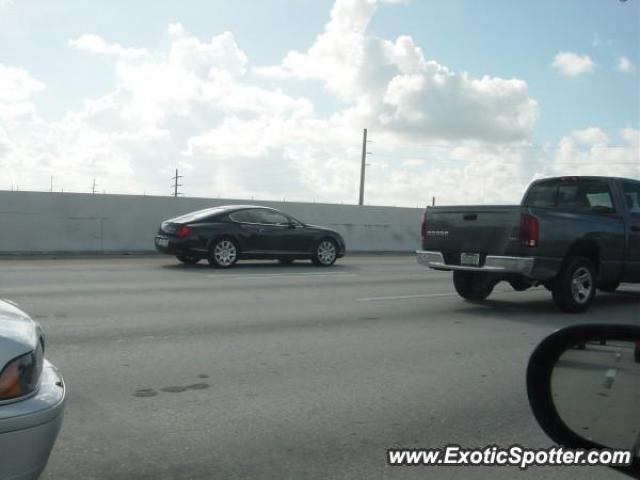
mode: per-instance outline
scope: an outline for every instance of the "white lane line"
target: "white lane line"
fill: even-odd
[[[456,293],[436,293],[432,294],[426,294],[408,295],[396,296],[378,297],[362,298],[356,300],[359,302],[368,302],[383,301],[402,300],[409,299],[426,298],[441,297],[456,296]]]
[[[227,276],[220,274],[209,274],[208,277],[213,278],[238,280],[243,279],[261,279],[294,278],[317,277],[333,277],[337,276],[344,277],[350,277],[357,276],[357,274],[340,272],[338,273],[292,273],[248,275],[244,276],[240,275],[232,276]]]
[[[604,388],[610,389],[615,379],[617,373],[617,369],[609,369],[605,374],[605,378],[603,384]]]

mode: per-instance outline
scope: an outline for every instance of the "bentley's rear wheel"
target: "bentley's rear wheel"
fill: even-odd
[[[191,265],[196,264],[201,260],[199,259],[201,258],[187,255],[177,255],[176,258],[181,262],[185,264],[189,264]]]

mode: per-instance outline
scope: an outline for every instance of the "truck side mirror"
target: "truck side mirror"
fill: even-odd
[[[527,391],[532,411],[541,428],[558,444],[573,449],[625,449],[631,451],[632,461],[631,465],[611,467],[636,479],[640,479],[640,327],[628,325],[578,325],[559,330],[543,340],[530,357],[527,372]]]

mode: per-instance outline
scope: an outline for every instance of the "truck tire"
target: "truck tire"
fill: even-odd
[[[472,302],[480,302],[486,299],[492,292],[496,282],[489,277],[486,273],[469,271],[459,271],[457,270],[453,272],[453,282],[457,293],[463,298]]]
[[[615,292],[620,285],[620,282],[608,282],[606,283],[602,283],[598,285],[598,289],[604,292],[611,293]]]
[[[568,260],[556,279],[554,283],[552,293],[553,299],[558,308],[563,311],[569,313],[581,313],[586,311],[594,299],[596,290],[595,281],[595,268],[591,260],[585,257],[577,257]]]

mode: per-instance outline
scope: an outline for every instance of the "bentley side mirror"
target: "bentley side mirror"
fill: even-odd
[[[573,326],[557,331],[542,341],[530,357],[527,372],[527,388],[529,400],[535,418],[547,435],[558,444],[573,449],[623,449],[631,451],[632,461],[631,465],[610,467],[640,480],[640,327],[629,325],[593,325]]]

